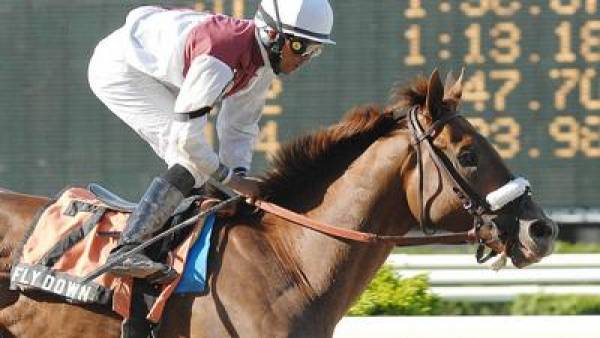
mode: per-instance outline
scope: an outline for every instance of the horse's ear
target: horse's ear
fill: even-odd
[[[463,86],[462,82],[464,74],[464,68],[462,68],[459,78],[454,81],[452,76],[451,80],[452,73],[449,73],[447,79],[446,78],[445,91],[444,98],[443,99],[444,103],[454,111],[457,107],[460,101],[462,94]]]
[[[452,71],[449,71],[444,82],[444,87],[445,93],[456,81],[456,80]]]
[[[431,116],[432,120],[437,120],[443,111],[443,104],[444,88],[440,78],[439,73],[437,69],[435,69],[432,74],[429,80],[428,87],[426,102],[426,111],[428,111]]]

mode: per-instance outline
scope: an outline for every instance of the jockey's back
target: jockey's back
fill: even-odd
[[[210,17],[211,13],[199,12],[187,9],[167,10],[159,7],[145,6],[133,10],[128,14],[125,25],[113,34],[121,34],[125,56],[128,63],[138,70],[166,83],[179,87],[183,81],[184,51],[188,34],[195,26]]]

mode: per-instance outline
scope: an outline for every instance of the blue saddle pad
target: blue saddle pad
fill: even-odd
[[[174,292],[180,294],[185,293],[200,293],[204,291],[206,285],[207,273],[207,262],[210,249],[210,241],[213,227],[217,216],[213,213],[206,217],[203,227],[199,236],[193,245],[188,254],[182,277],[179,282]]]

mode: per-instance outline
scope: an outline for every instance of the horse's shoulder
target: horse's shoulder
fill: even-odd
[[[48,203],[49,198],[41,196],[30,195],[6,191],[0,192],[0,271],[4,271],[10,267],[10,258],[12,251],[23,236],[30,224],[32,219],[40,208]]]
[[[13,207],[12,211],[18,210],[25,210],[37,209],[41,207],[50,201],[50,198],[44,196],[32,195],[21,193],[4,190],[0,190],[0,211],[10,211],[12,210],[8,208]]]

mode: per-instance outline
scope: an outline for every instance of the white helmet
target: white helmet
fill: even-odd
[[[278,16],[282,27],[284,33],[326,44],[336,44],[330,39],[330,35],[333,24],[333,12],[328,0],[266,0],[262,0],[255,17],[255,21],[258,27],[269,26],[275,30],[279,30],[279,25],[276,20]],[[275,1],[277,2],[278,11],[278,15],[275,8]]]

